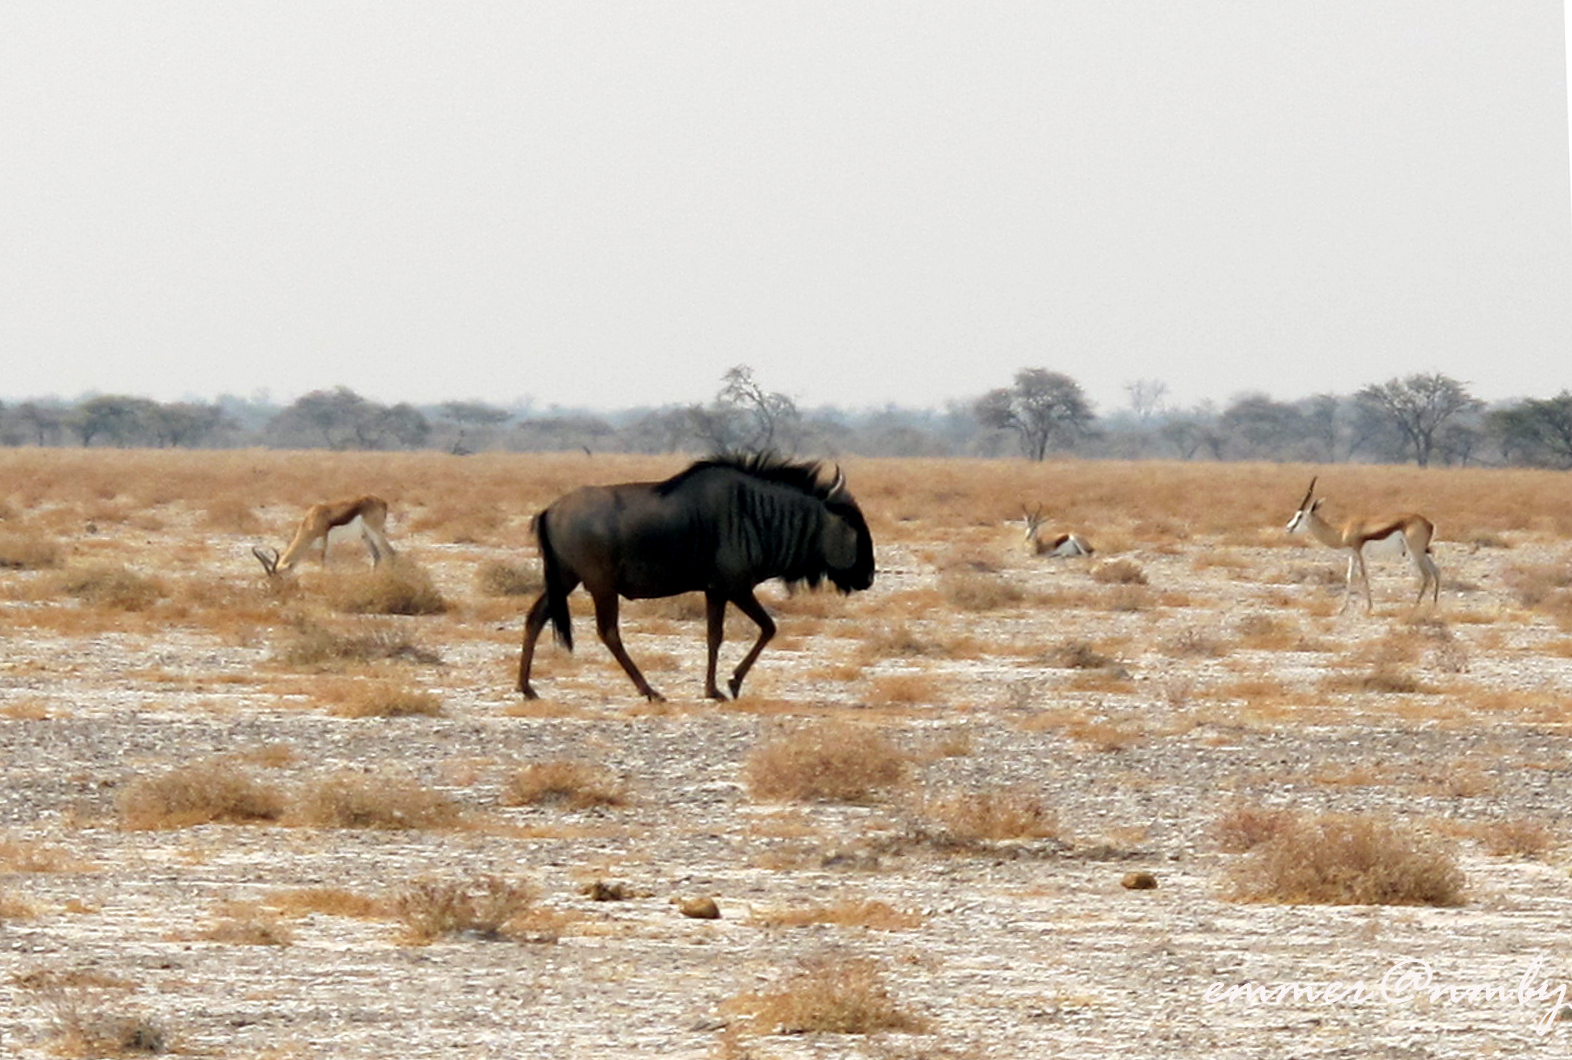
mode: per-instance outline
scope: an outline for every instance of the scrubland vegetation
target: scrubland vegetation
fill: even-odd
[[[576,653],[542,643],[533,703],[513,692],[523,614],[539,584],[529,519],[556,495],[583,483],[658,478],[681,469],[679,457],[0,450],[0,780],[0,1040],[17,1056],[189,1055],[299,1057],[582,1055],[977,1057],[1131,1052],[1201,1057],[1408,1047],[1417,1035],[1446,1034],[1445,1056],[1516,1051],[1540,1014],[1499,1005],[1215,1007],[1203,999],[1213,983],[1378,980],[1395,959],[1423,957],[1442,975],[1513,985],[1534,953],[1550,955],[1544,978],[1572,980],[1555,944],[1571,892],[1566,790],[1572,778],[1572,495],[1558,472],[1179,463],[854,460],[843,465],[877,541],[879,580],[864,594],[760,592],[781,627],[736,703],[703,701],[703,608],[690,598],[625,604],[627,649],[671,701],[646,704],[594,636],[586,600],[575,597]],[[1341,613],[1344,560],[1281,531],[1313,473],[1330,517],[1417,508],[1437,523],[1441,604],[1412,607],[1416,576],[1403,561],[1371,563],[1377,614]],[[373,569],[359,541],[340,538],[289,575],[267,577],[249,549],[284,543],[307,504],[371,490],[388,499],[396,562]],[[1019,514],[1040,504],[1051,525],[1089,537],[1096,555],[1059,561],[1030,554]],[[752,625],[732,619],[726,659],[746,649]]]

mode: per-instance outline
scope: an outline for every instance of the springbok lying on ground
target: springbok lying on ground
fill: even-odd
[[[1023,505],[1026,544],[1037,555],[1060,557],[1089,556],[1094,551],[1085,539],[1074,533],[1048,534],[1042,528],[1042,508],[1040,504],[1035,512],[1028,512]]]
[[[352,499],[316,504],[307,509],[294,537],[281,555],[275,550],[257,546],[252,551],[270,576],[291,568],[319,538],[322,543],[322,564],[326,562],[329,531],[353,524],[358,526],[375,565],[385,556],[392,556],[394,551],[385,536],[384,530],[387,514],[387,503],[379,497],[367,495]]]

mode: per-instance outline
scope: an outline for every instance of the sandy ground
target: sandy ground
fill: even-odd
[[[702,620],[631,607],[624,635],[668,705],[641,703],[580,619],[577,655],[544,646],[536,674],[543,701],[526,712],[511,687],[524,600],[459,606],[444,616],[347,618],[440,648],[440,664],[381,664],[442,699],[440,717],[340,718],[310,691],[318,673],[279,661],[279,627],[241,635],[192,615],[155,630],[139,615],[71,627],[33,617],[77,602],[16,587],[52,572],[9,572],[0,676],[0,864],[0,1037],[5,1055],[38,1058],[72,1051],[62,1029],[136,1019],[175,1055],[245,1058],[626,1057],[1459,1057],[1568,1053],[1572,1021],[1557,1021],[1572,972],[1563,933],[1572,911],[1566,851],[1572,658],[1555,623],[1513,605],[1503,574],[1512,563],[1568,561],[1553,541],[1440,550],[1446,586],[1434,620],[1406,621],[1407,570],[1376,567],[1377,615],[1338,614],[1340,562],[1325,550],[1208,544],[1124,552],[1150,583],[1126,610],[1094,572],[1115,557],[1046,562],[1023,554],[1003,527],[984,544],[1023,599],[971,613],[941,606],[945,540],[881,543],[878,584],[854,599],[770,599],[783,630],[735,705],[701,701]],[[1230,901],[1228,875],[1244,855],[1222,852],[1212,833],[1220,813],[1237,804],[1394,815],[1440,829],[1468,878],[1460,907],[1277,905]],[[287,792],[340,769],[420,781],[473,811],[462,828],[393,830],[226,823],[141,831],[121,827],[114,799],[127,784],[213,755]],[[827,716],[875,724],[916,756],[911,785],[864,805],[771,802],[753,797],[743,779],[749,753],[792,722]],[[549,931],[497,940],[460,936],[416,946],[388,918],[266,911],[274,896],[316,886],[381,898],[422,877],[470,881],[491,874],[533,884]],[[747,1021],[735,999],[775,988],[809,961],[869,957],[897,1005],[928,1020],[926,1033],[780,1034]],[[1004,788],[1032,792],[1054,815],[1054,834],[957,851],[923,840],[921,796]],[[579,809],[502,806],[501,787],[520,762],[592,761],[626,785],[627,805]],[[399,542],[455,602],[474,599],[474,568],[503,551],[415,538]],[[902,926],[779,925],[776,913],[867,898],[910,915]],[[1490,856],[1483,840],[1492,826],[1525,821],[1545,826],[1554,842],[1531,857]],[[1386,650],[1422,688],[1399,694],[1336,684],[1378,664]],[[209,937],[248,909],[288,930],[282,946]],[[242,594],[262,576],[242,550],[224,543],[223,585]],[[1080,639],[1115,658],[1094,670],[1064,666],[1048,649]],[[1277,616],[1298,639],[1253,647],[1248,615]],[[594,879],[626,882],[632,898],[595,903],[579,891]],[[672,900],[712,895],[721,918],[687,919]],[[1122,879],[1149,871],[1156,889],[1126,890]],[[302,593],[329,576],[306,569]]]

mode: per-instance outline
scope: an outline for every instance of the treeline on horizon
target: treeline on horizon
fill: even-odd
[[[455,453],[584,450],[589,452],[692,453],[772,449],[783,453],[822,456],[996,457],[1022,455],[1035,460],[1072,454],[1082,458],[1394,463],[1572,468],[1572,392],[1489,405],[1470,394],[1468,385],[1441,373],[1417,374],[1367,386],[1350,395],[1320,394],[1294,401],[1277,401],[1262,393],[1241,393],[1220,407],[1208,401],[1188,408],[1170,407],[1162,381],[1144,380],[1126,385],[1128,405],[1098,416],[1073,377],[1043,368],[1022,368],[1011,384],[940,410],[887,406],[878,410],[802,409],[789,396],[764,389],[746,364],[726,372],[717,395],[707,403],[602,413],[561,408],[501,407],[475,401],[381,405],[345,387],[313,391],[284,406],[225,395],[213,402],[163,402],[122,394],[0,403],[0,446],[437,450]]]

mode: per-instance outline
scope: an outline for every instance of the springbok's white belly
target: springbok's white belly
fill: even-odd
[[[1370,540],[1363,548],[1363,554],[1368,558],[1394,558],[1406,556],[1408,551],[1405,539],[1400,530],[1396,530],[1385,537]]]

